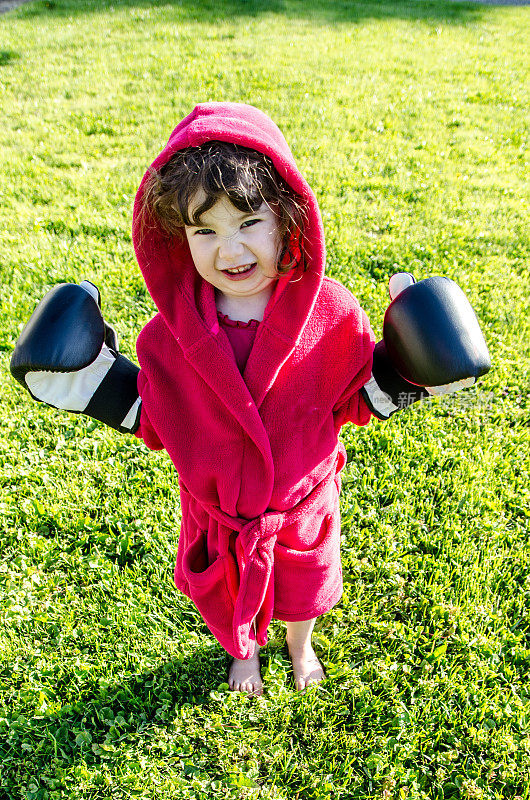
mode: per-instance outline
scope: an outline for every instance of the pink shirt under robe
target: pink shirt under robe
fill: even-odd
[[[252,319],[247,322],[235,321],[218,311],[218,317],[220,326],[226,334],[234,353],[239,372],[243,373],[254,342],[259,323],[257,320]]]

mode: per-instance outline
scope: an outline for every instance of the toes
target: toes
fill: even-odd
[[[308,659],[306,663],[301,665],[296,664],[296,667],[293,663],[295,683],[295,687],[297,691],[304,691],[311,685],[319,683],[326,678],[324,670],[317,657]]]
[[[314,678],[308,677],[310,678],[300,680],[300,681],[296,682],[296,687],[297,691],[301,691],[302,692],[306,690],[311,686],[317,684],[321,682],[323,678],[322,677]]]
[[[248,683],[243,684],[241,690],[246,693],[250,695],[256,695],[261,694],[261,688],[258,684]]]
[[[321,682],[321,678],[313,678],[310,676],[298,679],[295,683],[297,691],[305,691],[310,685]]]
[[[236,691],[244,693],[251,695],[260,695],[264,692],[262,688],[259,684],[255,684],[250,682],[245,682],[239,683],[235,681],[229,681],[229,687],[231,691]]]
[[[263,694],[263,689],[259,674],[259,659],[254,658],[254,661],[245,661],[234,659],[229,670],[228,680],[228,684],[231,691],[237,691],[251,695]]]

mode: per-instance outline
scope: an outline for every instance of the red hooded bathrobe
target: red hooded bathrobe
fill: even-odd
[[[367,424],[371,414],[358,391],[370,379],[374,338],[367,319],[353,295],[337,282],[324,277],[325,249],[321,218],[314,195],[299,172],[282,133],[268,117],[251,106],[229,103],[199,104],[177,127],[152,167],[159,168],[178,150],[213,140],[230,141],[268,154],[280,175],[306,200],[308,221],[304,234],[305,272],[300,268],[279,279],[262,321],[242,375],[229,342],[218,321],[213,287],[196,273],[187,243],[169,239],[153,223],[140,232],[138,216],[145,177],[136,196],[133,236],[137,259],[159,313],[142,329],[136,346],[141,369],[137,383],[143,404],[138,434],[151,449],[166,448],[179,474],[182,519],[175,572],[176,586],[194,601],[211,632],[228,652],[239,658],[251,657],[256,642],[264,646],[271,617],[288,621],[313,619],[335,605],[343,592],[340,556],[339,475],[346,458],[338,437],[343,423]]]

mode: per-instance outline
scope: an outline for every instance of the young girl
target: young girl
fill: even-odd
[[[166,449],[178,470],[182,513],[175,577],[176,586],[194,601],[211,632],[233,657],[229,675],[230,689],[262,694],[258,649],[267,643],[267,628],[272,618],[285,621],[296,686],[300,691],[325,676],[311,645],[314,620],[337,604],[342,592],[339,501],[340,475],[346,453],[338,438],[342,424],[366,425],[372,414],[384,419],[397,410],[397,393],[408,396],[400,408],[427,393],[385,367],[379,377],[372,370],[375,337],[356,299],[340,283],[324,277],[325,251],[322,223],[315,196],[298,170],[281,132],[267,116],[249,105],[210,102],[196,107],[174,130],[165,148],[145,174],[134,203],[133,240],[138,261],[158,313],[142,330],[136,343],[141,372],[130,368],[140,397],[118,428],[135,432],[152,449]],[[28,373],[25,380],[35,398],[110,421],[96,410],[111,396],[122,395],[107,377],[88,405],[72,406],[30,383]],[[98,356],[124,364],[115,344]],[[379,352],[378,364],[386,363],[385,352]]]
[[[325,261],[324,236],[316,200],[298,170],[281,132],[264,114],[249,106],[215,103],[199,106],[178,127],[142,182],[135,202],[134,241],[138,261],[159,313],[141,332],[137,345],[142,416],[138,433],[151,448],[166,447],[176,466],[181,490],[182,522],[175,574],[176,586],[194,600],[211,631],[234,658],[229,675],[230,688],[260,694],[259,647],[267,643],[267,627],[272,617],[286,621],[288,646],[298,690],[325,675],[310,643],[315,619],[333,607],[342,594],[338,473],[346,461],[337,434],[347,420],[365,425],[371,414],[358,392],[370,378],[373,338],[369,323],[353,297],[337,283],[323,277]]]

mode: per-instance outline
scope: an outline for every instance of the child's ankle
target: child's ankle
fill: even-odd
[[[313,652],[312,641],[312,636],[309,636],[309,638],[300,640],[295,637],[291,637],[287,636],[286,639],[287,646],[290,654],[295,654],[297,655],[306,653]]]

